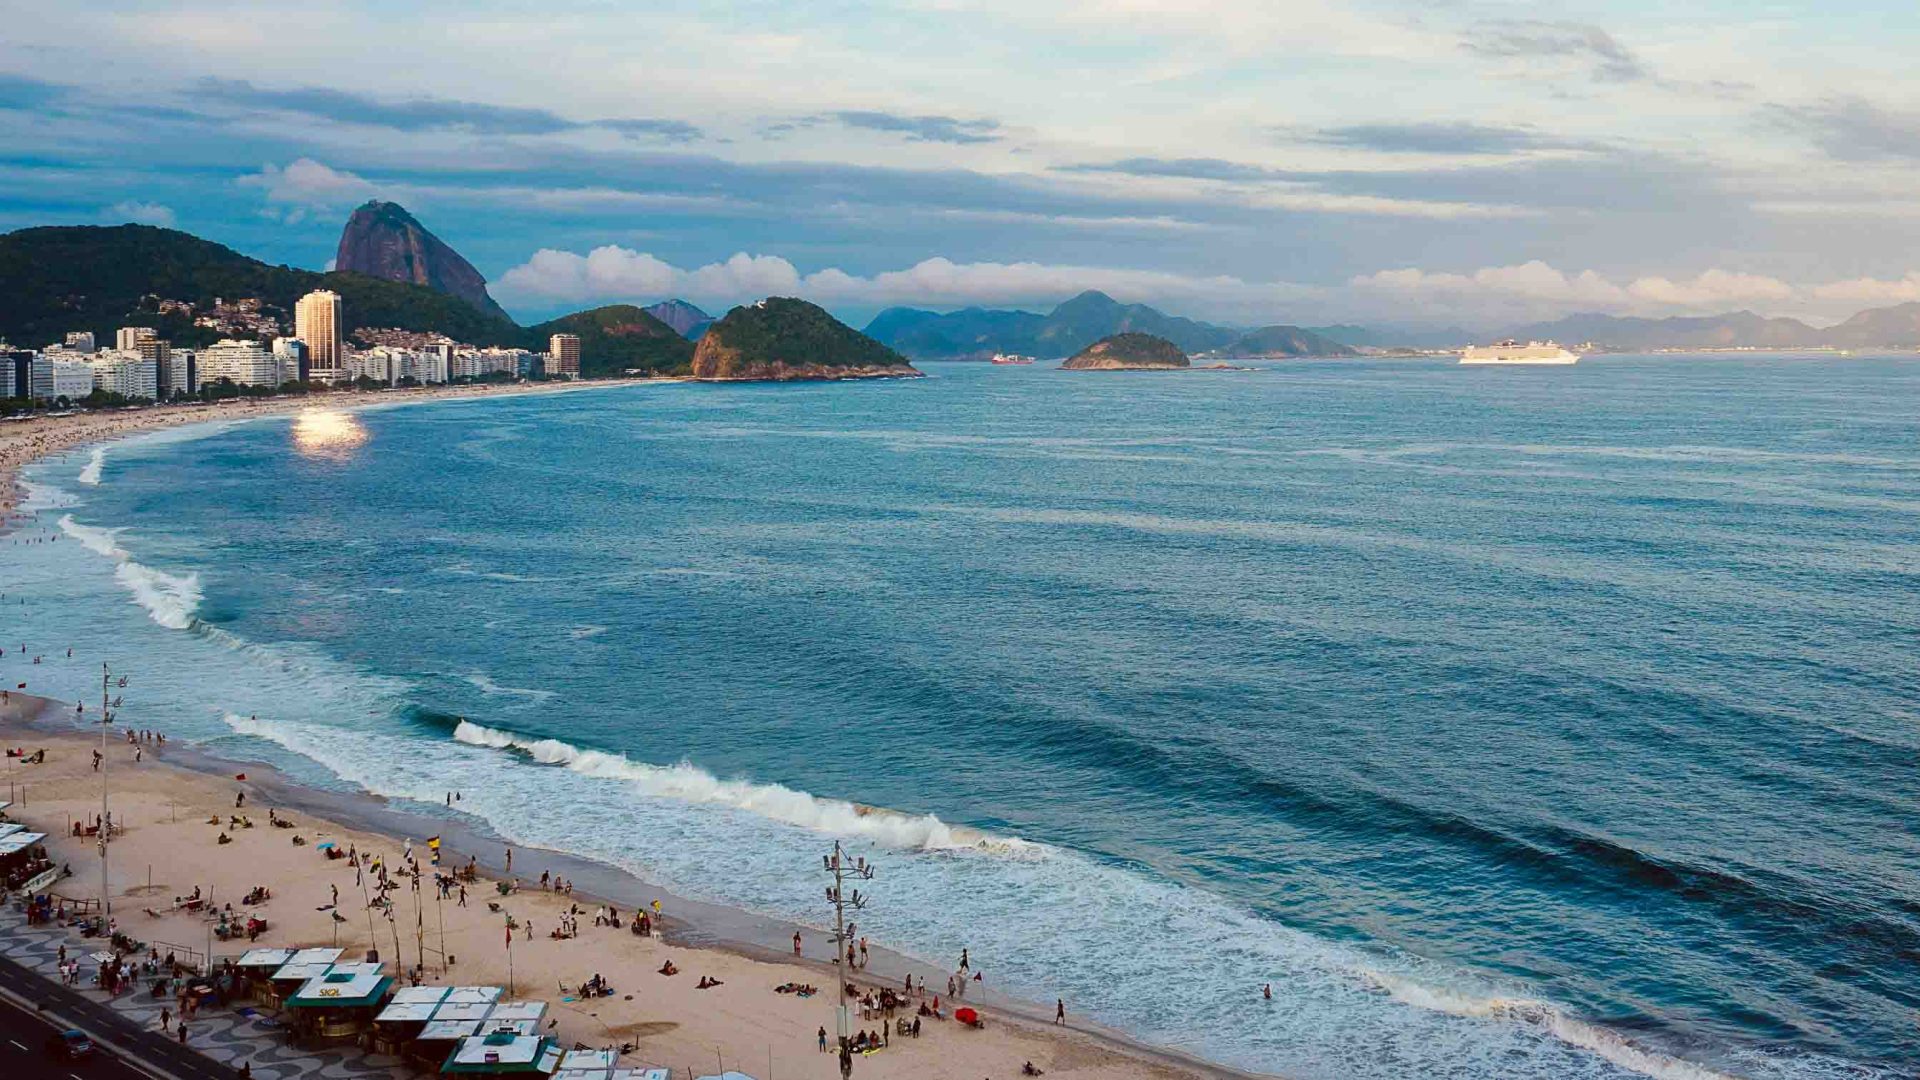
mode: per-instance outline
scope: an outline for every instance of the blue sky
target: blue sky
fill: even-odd
[[[477,264],[507,309],[526,320],[595,303],[682,295],[715,309],[773,292],[806,295],[857,321],[888,304],[1046,306],[1089,286],[1215,321],[1487,326],[1584,310],[1661,316],[1744,308],[1823,320],[1920,296],[1920,86],[1909,72],[1920,12],[1914,4],[1339,2],[1335,0],[908,0],[813,3],[83,3],[70,10],[6,0],[0,54],[0,228],[135,220],[177,226],[271,261],[324,266],[350,207],[373,196],[397,199]]]

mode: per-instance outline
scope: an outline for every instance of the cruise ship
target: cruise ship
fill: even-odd
[[[997,353],[991,358],[991,362],[996,365],[1032,365],[1035,361],[1034,357],[1018,354],[1001,354]]]
[[[1529,342],[1524,345],[1513,339],[1506,339],[1487,346],[1468,346],[1461,355],[1459,363],[1474,365],[1572,365],[1581,357],[1553,342]]]

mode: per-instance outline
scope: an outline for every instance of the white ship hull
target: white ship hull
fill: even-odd
[[[1459,363],[1465,365],[1571,365],[1577,363],[1581,356],[1551,342],[1533,342],[1523,345],[1508,340],[1491,346],[1470,346],[1463,351]]]

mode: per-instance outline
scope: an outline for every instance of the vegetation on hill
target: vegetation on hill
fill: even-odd
[[[736,308],[709,327],[696,348],[692,366],[695,377],[719,379],[766,379],[833,378],[866,375],[918,375],[903,355],[836,320],[822,308],[798,299],[776,297]]]
[[[1117,370],[1185,368],[1191,366],[1188,357],[1176,344],[1164,338],[1140,332],[1126,332],[1104,338],[1080,351],[1063,364],[1063,370]]]
[[[633,368],[661,375],[688,373],[695,345],[645,309],[631,305],[611,305],[569,315],[528,328],[529,348],[545,349],[552,334],[569,333],[580,336],[582,375],[587,377],[618,376]]]
[[[0,236],[0,338],[27,348],[59,341],[68,330],[90,330],[98,340],[111,342],[116,328],[132,325],[153,325],[162,337],[185,346],[205,345],[220,334],[194,325],[184,314],[159,314],[145,297],[185,301],[204,311],[217,299],[259,298],[287,323],[298,297],[320,287],[341,293],[348,332],[362,326],[388,326],[439,333],[478,345],[522,345],[526,334],[511,321],[487,316],[461,299],[418,285],[384,281],[346,272],[322,273],[269,265],[188,233],[140,225],[29,228]]]
[[[881,312],[868,325],[866,333],[916,359],[986,359],[997,353],[1017,353],[1052,357],[1069,355],[1104,337],[1128,331],[1150,333],[1170,340],[1183,349],[1195,352],[1220,349],[1238,336],[1238,331],[1166,314],[1144,304],[1123,304],[1098,291],[1085,291],[1043,315],[1023,311],[970,308],[945,314],[908,308],[892,308]]]
[[[1358,351],[1350,346],[1297,326],[1278,325],[1264,327],[1245,333],[1218,351],[1222,355],[1236,357],[1294,357],[1298,356],[1347,357],[1358,355]]]

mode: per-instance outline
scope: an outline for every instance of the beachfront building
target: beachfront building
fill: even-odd
[[[39,401],[50,402],[63,398],[70,402],[76,402],[87,397],[94,388],[93,366],[85,360],[61,358],[51,349],[34,360],[30,368],[29,396]]]
[[[280,366],[278,360],[257,342],[225,339],[199,353],[198,376],[201,384],[213,384],[224,378],[237,386],[254,386],[277,387],[280,382]]]
[[[272,343],[272,351],[280,366],[280,382],[308,381],[311,365],[309,351],[305,342],[298,338],[276,337]]]
[[[449,378],[477,378],[495,375],[504,375],[517,378],[530,375],[539,355],[524,349],[490,347],[481,349],[469,348],[455,348],[450,358]]]
[[[308,979],[284,1000],[295,1032],[298,1037],[321,1039],[356,1038],[367,1030],[392,993],[396,980],[384,972],[382,965],[376,962],[334,963],[319,974]]]
[[[157,363],[135,351],[116,350],[95,352],[91,363],[93,388],[129,398],[158,400],[160,396]]]
[[[77,352],[90,353],[96,350],[95,335],[90,331],[70,331],[65,334],[64,343],[66,348]]]
[[[330,383],[352,377],[347,374],[342,305],[340,295],[327,290],[316,290],[296,301],[295,316],[295,336],[307,345],[310,376],[315,381]]]
[[[546,375],[577,378],[580,372],[581,348],[581,339],[575,334],[555,334],[550,337],[550,345],[546,367]]]
[[[197,369],[198,354],[193,350],[169,348],[160,369],[164,376],[163,388],[168,398],[193,395],[198,392]]]

